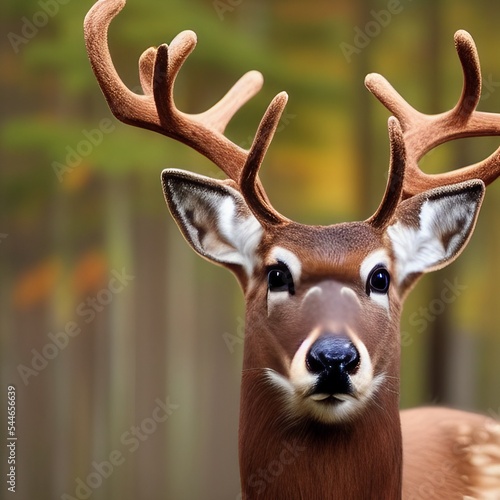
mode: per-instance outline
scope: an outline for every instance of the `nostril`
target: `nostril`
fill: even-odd
[[[358,366],[360,361],[359,354],[355,346],[351,342],[349,346],[345,351],[344,364],[345,369],[348,373],[352,373],[356,370]]]
[[[311,373],[318,374],[325,372],[336,372],[352,374],[355,371],[359,363],[359,354],[355,346],[347,337],[335,335],[320,337],[312,346],[306,358],[306,364],[308,369]]]
[[[321,358],[321,354],[316,352],[311,349],[308,354],[306,358],[306,365],[308,370],[312,373],[321,373],[325,368],[325,364]]]

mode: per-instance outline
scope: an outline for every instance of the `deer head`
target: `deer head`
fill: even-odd
[[[448,265],[462,252],[473,232],[486,186],[500,174],[499,150],[481,163],[439,175],[427,175],[418,168],[418,161],[435,146],[460,137],[500,134],[499,116],[476,111],[481,85],[479,63],[474,43],[468,34],[460,30],[454,38],[464,73],[463,93],[454,109],[439,115],[424,115],[415,110],[379,75],[368,75],[366,85],[395,116],[389,119],[390,167],[386,190],[377,212],[365,221],[324,226],[297,224],[277,212],[272,206],[257,176],[287,101],[286,93],[279,93],[268,106],[248,152],[224,137],[224,129],[235,112],[262,87],[262,77],[257,71],[245,74],[220,102],[204,113],[191,116],[178,110],[173,101],[173,85],[179,69],[197,42],[193,32],[182,32],[170,44],[148,49],[140,58],[139,69],[144,95],[136,95],[124,86],[113,66],[105,38],[110,21],[125,4],[125,0],[100,0],[87,16],[85,27],[87,48],[96,77],[114,115],[125,123],[152,130],[187,144],[214,162],[229,178],[219,180],[176,169],[163,170],[161,178],[165,199],[184,237],[199,255],[234,272],[243,289],[247,307],[243,370],[242,435],[255,434],[245,423],[261,410],[269,422],[281,415],[286,422],[311,421],[325,425],[349,423],[379,407],[398,421],[399,324],[402,301],[420,276]],[[265,408],[258,407],[262,391],[267,395]]]

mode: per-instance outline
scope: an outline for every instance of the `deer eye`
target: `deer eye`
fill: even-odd
[[[278,262],[278,263],[267,268],[267,272],[268,290],[271,292],[277,292],[288,291],[292,295],[296,294],[295,293],[294,285],[292,276],[287,266],[283,262]]]
[[[388,291],[390,283],[390,276],[388,271],[385,267],[381,266],[376,266],[371,272],[368,278],[366,286],[366,292],[369,296],[371,292],[381,294],[386,294]]]

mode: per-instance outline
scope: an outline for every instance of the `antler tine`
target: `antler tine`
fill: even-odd
[[[183,63],[194,48],[196,41],[195,32],[185,31],[176,36],[169,46],[163,45],[156,49],[152,47],[146,50],[142,55],[139,62],[141,85],[145,94],[149,95],[153,94],[156,81],[159,91],[158,99],[165,101],[166,108],[164,119],[160,115],[160,120],[165,124],[171,119],[173,112],[180,113],[173,102],[173,88],[176,77]],[[208,110],[202,113],[190,116],[216,131],[223,134],[228,123],[237,111],[262,88],[263,82],[262,74],[257,71],[249,71],[241,77],[223,97],[223,98]],[[157,74],[153,73],[158,63]],[[162,63],[158,57],[160,51]]]
[[[257,93],[263,87],[263,78],[261,73],[253,70],[248,72],[241,77],[226,94],[222,99],[208,110],[198,115],[198,119],[222,133],[223,133],[227,125],[237,110]]]
[[[385,192],[381,203],[376,212],[367,222],[376,228],[385,228],[390,221],[400,201],[403,189],[406,163],[406,151],[403,133],[399,120],[394,117],[390,117],[388,123],[388,128],[390,143],[390,161],[389,174]]]
[[[407,154],[407,169],[403,191],[403,198],[407,198],[431,188],[476,178],[482,179],[486,184],[490,183],[500,175],[500,149],[483,162],[442,174],[429,175],[420,170],[418,162],[425,154],[440,144],[459,138],[478,136],[500,135],[500,115],[476,111],[481,93],[481,82],[480,65],[476,47],[472,38],[467,32],[460,30],[455,35],[455,46],[463,69],[464,83],[460,98],[454,108],[447,112],[435,115],[427,115],[418,111],[405,101],[403,97],[392,87],[386,79],[377,74],[371,74],[366,77],[365,83],[368,89],[377,97],[379,101],[397,117],[401,123]]]
[[[152,130],[185,143],[215,163],[231,179],[238,181],[249,153],[222,135],[229,121],[240,108],[261,89],[263,81],[261,73],[254,71],[246,73],[228,92],[220,101],[207,111],[197,114],[188,114],[180,111],[176,108],[173,97],[173,88],[176,77],[183,63],[196,45],[196,35],[191,31],[184,31],[174,38],[168,47],[166,44],[145,51],[139,61],[139,73],[144,95],[138,95],[127,88],[115,70],[108,47],[107,33],[112,20],[124,7],[126,0],[98,0],[91,9],[85,19],[84,27],[87,50],[96,77],[112,112],[121,122]]]
[[[152,46],[144,51],[139,60],[139,74],[141,86],[145,95],[153,95],[153,75],[157,49]]]
[[[450,114],[456,116],[458,120],[466,121],[476,109],[480,100],[482,84],[480,64],[478,53],[473,39],[469,33],[463,30],[458,30],[454,35],[455,47],[461,63],[464,77],[463,87],[461,96],[457,104]]]
[[[137,112],[141,109],[141,116],[148,116],[152,121],[156,113],[151,104],[144,96],[140,96],[129,90],[121,80],[114,67],[108,47],[107,35],[110,22],[125,6],[126,0],[119,0],[109,1],[101,0],[94,4],[86,16],[84,23],[84,32],[87,51],[89,55],[92,68],[113,114],[121,121],[132,122],[139,119]]]
[[[288,101],[288,96],[286,92],[281,92],[272,100],[265,113],[260,123],[241,174],[240,183],[241,191],[245,198],[249,207],[261,222],[267,223],[273,225],[288,221],[271,206],[258,180],[258,173],[265,155],[277,128],[283,111]]]
[[[404,132],[410,129],[417,116],[421,118],[422,114],[420,113],[407,102],[382,75],[375,73],[370,73],[365,78],[365,85],[368,89],[394,116],[398,118]]]

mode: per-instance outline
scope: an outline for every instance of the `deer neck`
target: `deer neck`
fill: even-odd
[[[308,419],[298,423],[292,422],[283,400],[268,380],[266,374],[257,369],[247,370],[243,369],[240,415],[239,446],[241,480],[243,499],[258,498],[338,498],[349,499],[370,498],[401,499],[402,459],[402,443],[397,394],[387,391],[381,392],[373,402],[368,405],[362,415],[350,424],[324,425]]]

